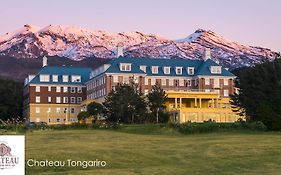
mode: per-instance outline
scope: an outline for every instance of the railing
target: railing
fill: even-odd
[[[215,92],[215,90],[213,89],[192,89],[178,88],[164,88],[165,92],[166,91],[174,92],[172,91],[177,92]]]

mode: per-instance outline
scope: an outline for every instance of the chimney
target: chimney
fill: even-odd
[[[203,57],[204,62],[205,61],[209,59],[211,59],[211,52],[210,48],[205,48],[204,54]]]
[[[120,42],[117,46],[117,59],[119,57],[123,57],[124,56],[123,49],[123,44],[121,43]]]
[[[44,67],[48,65],[47,61],[47,57],[45,55],[43,58],[43,63],[42,67]]]

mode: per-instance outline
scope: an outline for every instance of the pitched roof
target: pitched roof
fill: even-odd
[[[199,68],[199,70],[197,70],[195,75],[200,76],[200,75],[207,76],[236,76],[229,71],[224,68],[221,69],[221,74],[212,74],[210,68],[210,66],[221,66],[212,60],[210,59],[207,60],[202,62],[202,63]]]
[[[79,84],[83,84],[89,80],[92,69],[90,68],[69,67],[65,66],[57,67],[50,66],[47,66],[42,68],[28,84],[71,84],[75,85]],[[62,75],[80,75],[81,77],[81,82],[71,82],[71,79],[69,78],[70,81],[68,82],[63,82],[62,79]],[[58,75],[58,82],[53,82],[51,76],[49,82],[40,82],[39,74],[40,75]]]
[[[107,64],[110,64],[110,67],[104,72],[109,73],[131,73],[135,74],[139,73],[148,75],[149,76],[181,76],[179,77],[194,76],[198,75],[209,76],[235,76],[230,72],[222,67],[222,73],[220,74],[212,74],[210,71],[210,66],[220,66],[212,60],[211,59],[205,60],[207,61],[201,60],[182,59],[180,58],[171,59],[155,58],[139,58],[123,57],[119,57],[108,62]],[[122,63],[131,63],[131,71],[120,71],[119,64]],[[194,75],[190,75],[188,74],[186,68],[189,67],[194,67],[195,72]],[[151,66],[158,66],[158,74],[152,74]],[[171,67],[170,72],[170,74],[164,74],[163,67],[167,67]],[[176,74],[175,68],[177,67],[182,67],[182,74]],[[146,73],[139,69],[141,65],[147,66],[146,69]]]

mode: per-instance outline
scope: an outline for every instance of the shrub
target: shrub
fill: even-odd
[[[232,130],[240,131],[244,130],[261,131],[266,131],[267,129],[265,125],[261,122],[248,122],[242,121],[231,123],[218,123],[211,121],[206,121],[208,122],[198,123],[193,123],[189,122],[181,124],[177,124],[169,123],[168,124],[169,127],[174,129],[181,133],[185,134],[204,133],[220,132],[229,131],[234,131]]]

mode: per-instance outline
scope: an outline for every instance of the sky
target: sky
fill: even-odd
[[[178,39],[185,38],[199,28],[207,30],[211,30],[229,39],[248,45],[265,47],[280,52],[281,50],[281,0],[181,0],[1,0],[0,9],[0,36],[13,31],[21,27],[25,24],[30,24],[41,27],[44,27],[50,24],[57,24],[82,27],[91,30],[102,30],[114,33],[130,31],[138,31],[150,34],[159,34],[170,39]]]

